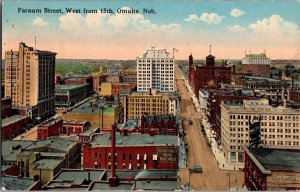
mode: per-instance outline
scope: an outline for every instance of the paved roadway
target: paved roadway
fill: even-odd
[[[201,165],[203,169],[203,173],[193,173],[190,177],[190,185],[191,189],[196,190],[228,190],[230,185],[231,190],[241,189],[244,177],[243,172],[237,171],[228,171],[220,170],[215,159],[212,151],[207,142],[206,136],[200,131],[200,119],[203,114],[199,114],[195,109],[188,91],[185,86],[185,83],[183,79],[180,79],[180,73],[176,69],[175,73],[176,81],[179,92],[181,96],[180,109],[181,107],[181,117],[183,120],[183,126],[187,133],[186,138],[188,145],[187,162],[188,166],[184,169],[180,169],[181,185],[187,185],[189,176],[188,172],[188,168],[192,168],[196,165]],[[188,125],[188,117],[192,117],[193,121],[193,125]]]

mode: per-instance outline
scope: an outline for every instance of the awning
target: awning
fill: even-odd
[[[156,154],[153,155],[153,160],[157,161],[156,160],[158,159]]]
[[[144,154],[144,160],[147,160],[147,154]]]

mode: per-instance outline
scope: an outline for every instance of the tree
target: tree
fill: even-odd
[[[290,77],[292,73],[295,68],[296,67],[290,64],[289,64],[285,66],[284,71],[287,77]]]

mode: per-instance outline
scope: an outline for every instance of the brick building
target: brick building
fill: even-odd
[[[269,77],[270,73],[270,58],[267,58],[265,53],[262,53],[258,54],[246,54],[244,58],[242,60],[242,73],[250,73],[253,75]]]
[[[204,66],[197,66],[193,64],[193,57],[191,54],[189,57],[189,73],[188,78],[190,83],[194,90],[195,94],[198,99],[199,95],[199,90],[205,88],[212,89],[219,88],[221,87],[221,83],[229,84],[231,79],[231,67],[224,66],[226,62],[224,62],[223,66],[215,66],[215,58],[213,55],[209,54],[206,58],[206,65]]]
[[[106,77],[106,82],[109,83],[119,83],[123,82],[123,81],[122,77],[118,74],[113,74],[115,75],[110,75]]]
[[[91,127],[90,123],[87,121],[80,121],[76,120],[78,121],[70,120],[72,121],[63,121],[63,126],[61,128],[60,132],[61,134],[65,134],[69,135],[75,133],[75,134],[79,134],[87,130]]]
[[[300,102],[300,90],[292,90],[294,89],[290,90],[290,95],[289,93],[290,98],[289,98],[291,101]]]
[[[76,85],[72,84],[69,84],[65,85],[56,85],[55,88],[55,106],[58,107],[62,108],[65,107],[69,107],[84,99],[88,96],[88,92],[87,90],[88,84],[82,84]]]
[[[245,153],[244,179],[244,183],[248,190],[253,191],[279,191],[300,190],[300,148],[296,149],[276,148],[248,148],[243,146]]]
[[[2,131],[1,136],[2,140],[11,139],[15,137],[24,132],[25,132],[26,129],[25,129],[27,125],[28,125],[30,121],[30,117],[29,116],[15,115],[4,119],[2,119]]]
[[[179,141],[177,136],[161,135],[150,136],[149,134],[129,134],[131,135],[116,133],[115,136],[115,157],[113,157],[112,149],[114,138],[113,134],[95,134],[88,145],[86,143],[83,147],[83,168],[93,168],[110,169],[112,165],[110,159],[115,158],[115,169],[124,169],[128,170],[135,169],[178,169],[178,153]],[[113,127],[111,132],[114,132]]]
[[[1,118],[3,119],[9,117],[11,115],[12,101],[10,98],[3,98],[1,101]]]
[[[47,139],[48,137],[55,136],[60,134],[60,130],[62,129],[63,125],[63,121],[60,119],[49,119],[51,120],[47,120],[43,123],[37,127],[37,139],[39,140],[43,139]]]
[[[137,84],[137,74],[136,73],[134,74],[130,74],[124,75],[122,76],[124,84],[125,83],[130,83]]]
[[[178,127],[176,121],[176,117],[172,115],[166,116],[146,116],[142,115],[141,119],[141,123],[140,130],[142,134],[148,134],[152,136],[155,135],[172,135],[177,136],[178,132]]]
[[[136,119],[129,119],[123,124],[118,124],[117,127],[117,132],[119,132],[123,134],[131,134],[135,133],[148,134],[152,136],[155,135],[172,135],[176,136],[178,132],[178,126],[176,121],[176,117],[171,114],[172,115],[164,116],[158,116],[160,115],[154,116],[148,116],[142,115],[140,118]]]
[[[243,103],[243,100],[255,99],[255,97],[251,96],[251,92],[244,90],[239,90],[219,89],[211,89],[213,90],[208,90],[207,109],[207,116],[212,128],[215,132],[218,139],[221,137],[221,105],[222,101],[224,101],[238,104],[239,103]]]
[[[119,96],[119,90],[122,89],[128,89],[132,90],[136,88],[136,85],[135,84],[125,83],[102,83],[101,86],[101,95],[105,95],[109,96],[111,95],[116,97]]]
[[[93,78],[93,89],[95,93],[99,93],[101,90],[101,84],[104,82],[106,82],[106,79],[108,75],[94,75]]]
[[[93,92],[93,78],[91,77],[70,77],[72,78],[67,78],[63,80],[63,84],[68,85],[78,85],[87,84],[87,95],[91,95]]]

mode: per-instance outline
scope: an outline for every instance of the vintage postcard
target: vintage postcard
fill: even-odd
[[[215,0],[155,0],[151,1],[125,0],[75,0],[2,0],[1,119],[1,190],[73,190],[77,191],[128,190],[176,191],[180,190],[227,191],[300,190],[300,0]]]

